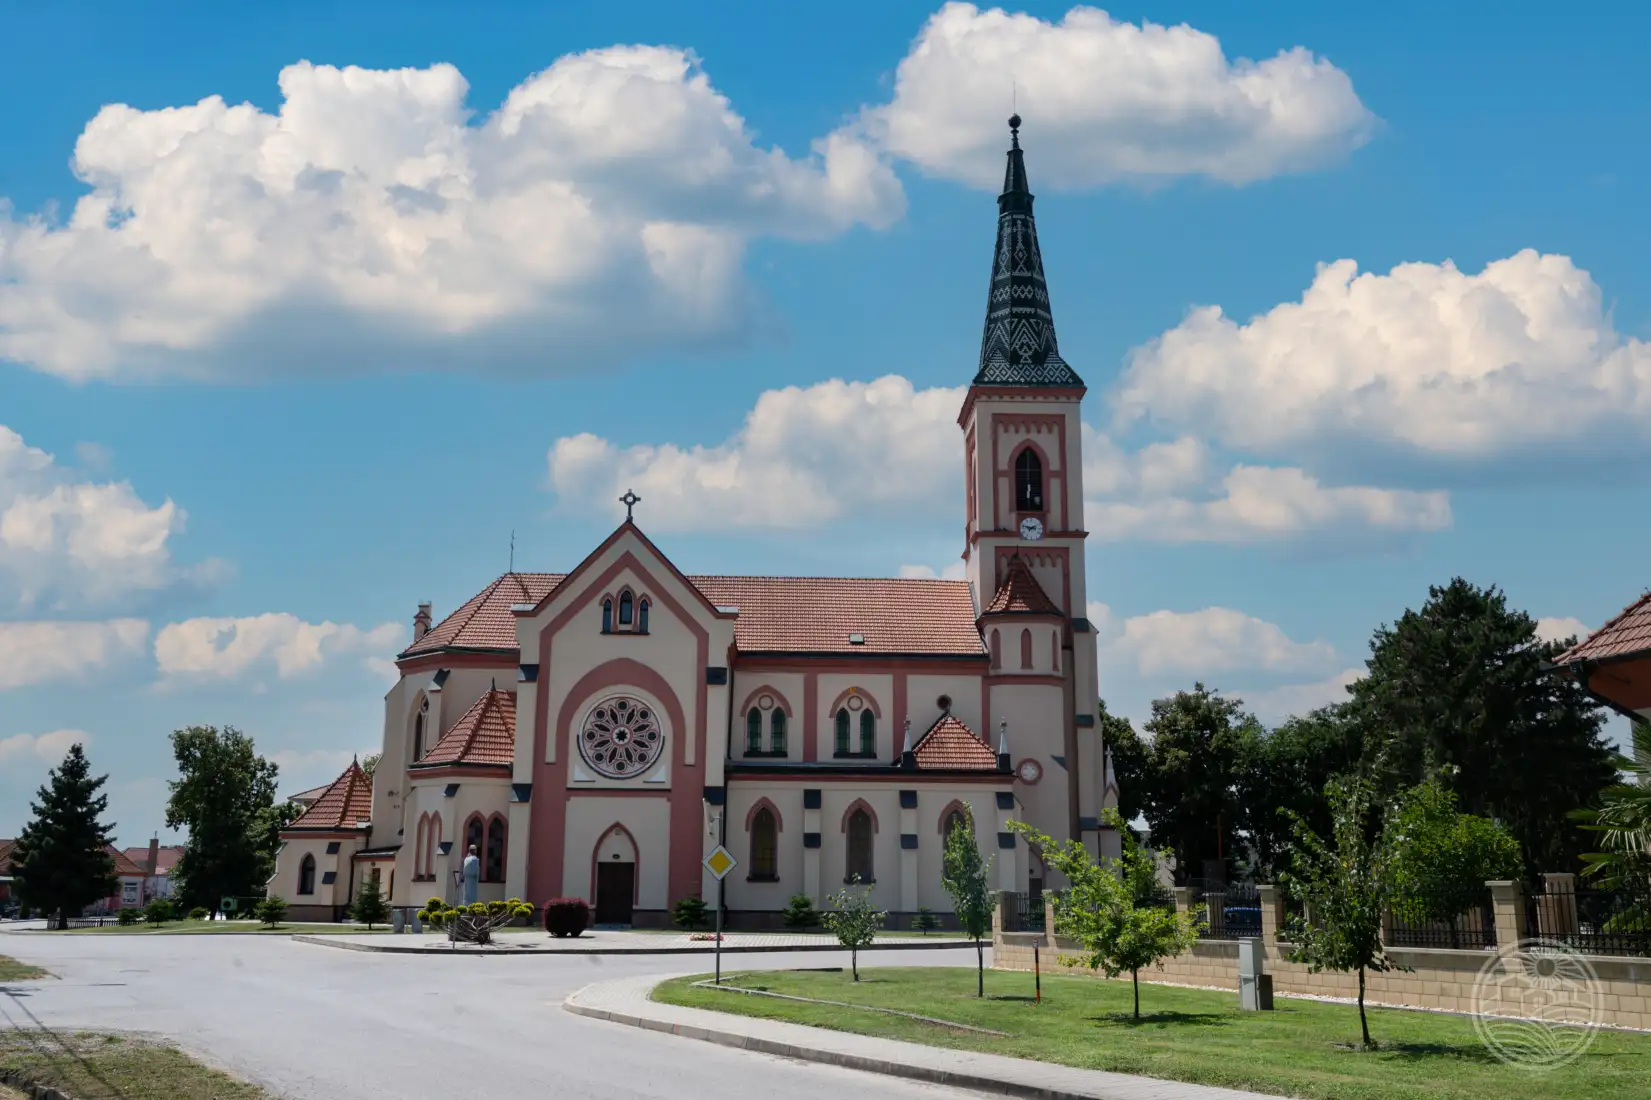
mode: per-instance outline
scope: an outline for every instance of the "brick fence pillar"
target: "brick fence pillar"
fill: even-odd
[[[1013,917],[1017,894],[1005,891],[999,893],[997,897],[997,903],[993,909],[992,928],[994,939],[998,938],[1001,934],[1013,924]]]
[[[1544,936],[1568,937],[1577,935],[1580,931],[1576,892],[1576,875],[1572,873],[1543,873],[1544,894],[1536,900],[1538,906],[1539,926]]]
[[[1521,883],[1507,880],[1496,880],[1487,882],[1492,894],[1496,936],[1499,948],[1517,944],[1524,938],[1526,925],[1525,901]]]
[[[1044,898],[1045,928],[1044,934],[1045,938],[1045,946],[1052,949],[1057,946],[1055,905],[1052,897],[1046,894]]]
[[[1284,926],[1285,915],[1283,892],[1277,885],[1262,884],[1258,886],[1261,914],[1261,936],[1264,946],[1270,946],[1279,942],[1279,935]]]

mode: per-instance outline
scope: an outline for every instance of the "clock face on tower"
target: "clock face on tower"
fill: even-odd
[[[1029,541],[1035,541],[1041,539],[1044,533],[1043,521],[1035,517],[1027,517],[1020,522],[1019,533],[1022,538]]]

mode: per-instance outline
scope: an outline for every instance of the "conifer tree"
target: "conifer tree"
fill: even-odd
[[[30,805],[33,816],[18,838],[13,855],[13,872],[17,890],[24,903],[54,919],[58,928],[66,928],[68,918],[98,899],[110,896],[119,888],[113,856],[108,851],[114,827],[99,820],[107,808],[107,796],[99,793],[108,776],[91,778],[89,763],[80,744],[76,742],[37,793],[38,801]]]
[[[389,908],[382,894],[380,883],[380,877],[375,871],[365,876],[359,888],[357,897],[351,909],[351,915],[354,920],[367,925],[370,932],[374,924],[385,923],[389,921]]]

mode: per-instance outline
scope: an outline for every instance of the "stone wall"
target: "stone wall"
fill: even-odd
[[[1488,950],[1389,948],[1387,956],[1410,970],[1366,974],[1366,1002],[1375,1004],[1465,1012],[1475,1011],[1474,990],[1480,971],[1494,953]],[[1354,998],[1357,994],[1357,973],[1311,972],[1306,965],[1288,960],[1290,945],[1277,939],[1282,907],[1273,887],[1262,886],[1264,971],[1272,976],[1274,993]],[[1651,959],[1605,956],[1585,956],[1598,975],[1605,1025],[1651,1030]],[[1063,960],[1081,958],[1081,948],[1075,942],[1048,932],[1003,932],[1002,910],[994,923],[993,960],[994,969],[1028,971],[1034,967],[1034,946],[1043,972],[1104,975],[1081,962],[1069,967]],[[1237,990],[1238,980],[1238,941],[1205,940],[1195,943],[1191,950],[1141,974],[1144,981]],[[1510,900],[1499,890],[1497,911],[1500,942],[1518,942],[1518,899]],[[1052,908],[1046,908],[1046,930],[1054,927]]]

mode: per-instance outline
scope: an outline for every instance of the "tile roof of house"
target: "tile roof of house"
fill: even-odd
[[[160,845],[157,851],[157,859],[156,874],[168,874],[181,858],[184,848],[178,845]],[[139,867],[148,868],[149,850],[147,846],[127,848],[123,850],[124,855]]]
[[[508,767],[514,763],[516,698],[513,692],[491,688],[473,704],[413,768],[460,765],[500,765]]]
[[[332,784],[328,783],[288,796],[287,801],[298,802],[306,807],[311,804],[323,794]]]
[[[738,576],[693,576],[686,578],[715,606],[740,608],[735,627],[736,645],[746,653],[858,654],[958,656],[984,657],[968,582],[943,580]],[[511,573],[493,582],[402,653],[403,658],[446,649],[516,651],[517,645],[512,604],[536,603],[552,591],[565,574]],[[850,641],[857,634],[864,642]]]
[[[372,807],[371,781],[355,760],[348,767],[304,813],[289,825],[283,832],[295,830],[355,830],[363,823],[370,820]]]
[[[1045,592],[1022,558],[1017,554],[1010,558],[1004,579],[993,599],[983,611],[983,615],[1014,613],[1049,615],[1060,615],[1059,609]]]
[[[1600,628],[1555,658],[1555,664],[1561,665],[1621,656],[1651,651],[1651,592],[1647,592]]]
[[[113,844],[105,845],[105,850],[115,861],[115,874],[120,876],[137,877],[147,877],[148,873],[144,865],[131,859],[126,853],[117,848]]]
[[[991,748],[963,722],[948,713],[941,716],[913,748],[918,769],[997,771],[998,758]]]
[[[16,842],[15,838],[0,839],[0,873],[7,873],[10,867],[12,852]]]

